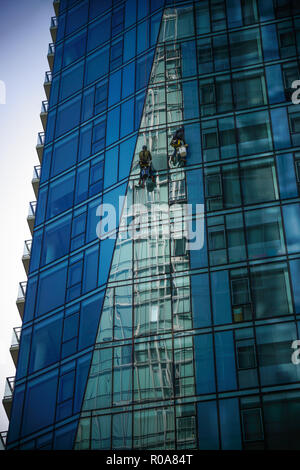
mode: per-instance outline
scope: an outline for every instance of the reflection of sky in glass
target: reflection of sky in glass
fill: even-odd
[[[9,352],[13,328],[22,324],[15,302],[18,282],[27,279],[21,260],[24,240],[31,238],[26,219],[29,201],[35,199],[31,184],[33,166],[39,164],[35,149],[37,133],[43,129],[39,117],[42,100],[46,99],[43,88],[44,74],[49,68],[47,60],[48,43],[52,42],[49,30],[51,16],[55,16],[52,0],[0,0],[0,81],[4,83],[6,90],[6,104],[2,104],[0,96],[0,201],[1,221],[0,242],[1,246],[0,295],[0,397],[2,401],[6,376],[15,376],[15,368]],[[0,431],[7,431],[8,423],[5,411],[0,405]]]

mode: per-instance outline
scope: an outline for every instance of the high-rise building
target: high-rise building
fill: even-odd
[[[300,368],[296,341],[300,337],[300,107],[297,98],[300,46],[300,3],[293,0],[62,0],[54,2],[56,15],[51,24],[53,38],[48,57],[51,71],[46,73],[45,89],[48,101],[43,103],[41,117],[45,132],[40,134],[37,149],[42,168],[36,168],[33,183],[38,202],[31,203],[28,221],[33,236],[22,259],[29,279],[21,285],[17,303],[23,322],[10,351],[16,364],[16,377],[8,379],[3,403],[10,418],[6,449],[300,449]],[[153,177],[143,185],[139,180],[139,154],[145,144],[151,153]],[[186,161],[178,157],[170,143],[175,131],[183,127],[187,151]]]

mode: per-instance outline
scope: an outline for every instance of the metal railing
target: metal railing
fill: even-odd
[[[51,83],[52,81],[52,72],[50,71],[46,71],[45,74],[45,83]]]
[[[11,347],[14,347],[19,346],[20,342],[21,331],[21,327],[15,327],[14,329],[13,327],[13,332],[12,336]]]
[[[4,394],[4,399],[8,399],[12,398],[13,392],[14,390],[15,378],[14,376],[12,377],[7,377],[6,380]]]
[[[37,141],[37,145],[43,146],[45,142],[45,133],[43,132],[39,132],[38,135]]]
[[[55,45],[54,43],[50,43],[49,46],[48,51],[48,55],[50,54],[54,54],[55,52]]]
[[[38,166],[34,166],[33,174],[33,178],[31,179],[38,179],[39,181],[41,174],[41,165],[36,165]]]
[[[31,201],[29,204],[29,208],[28,217],[35,217],[37,202],[35,201]]]
[[[52,16],[54,17],[51,17],[51,21],[50,28],[54,28],[58,27],[58,18],[56,16]]]
[[[25,300],[27,285],[27,281],[24,281],[19,283],[18,294],[17,301]]]
[[[2,445],[4,449],[6,446],[7,435],[8,433],[7,431],[4,431],[0,432],[0,442]]]
[[[41,113],[47,113],[48,111],[49,104],[47,100],[44,100],[43,102],[42,100]]]
[[[25,256],[29,256],[31,255],[32,241],[33,240],[25,240],[24,244],[24,248],[23,257]]]

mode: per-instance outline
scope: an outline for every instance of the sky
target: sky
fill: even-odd
[[[31,183],[34,165],[40,165],[35,147],[37,142],[37,134],[43,130],[40,118],[41,104],[46,98],[43,86],[45,72],[49,69],[47,58],[48,45],[52,40],[49,29],[51,17],[55,15],[52,0],[0,0],[0,215],[0,247],[1,253],[0,276],[0,431],[7,431],[8,421],[1,402],[3,397],[6,377],[15,376],[15,367],[9,352],[14,327],[21,326],[21,320],[16,304],[18,289],[18,283],[26,280],[26,274],[21,260],[23,252],[24,241],[32,238],[26,220],[28,212],[29,202],[36,200]],[[5,97],[3,92],[5,87]]]

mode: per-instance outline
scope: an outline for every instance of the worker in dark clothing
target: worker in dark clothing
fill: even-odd
[[[182,127],[178,129],[177,129],[175,133],[172,138],[170,145],[175,149],[171,158],[172,161],[175,165],[177,162],[181,163],[181,167],[185,164],[186,160],[186,150],[187,144],[185,143],[184,134],[184,128]]]
[[[148,150],[146,145],[144,145],[141,152],[139,154],[139,162],[141,170],[140,175],[139,184],[143,189],[144,187],[145,181],[147,178],[151,178],[153,183],[154,183],[154,178],[151,165],[152,161],[152,157],[150,151]]]

